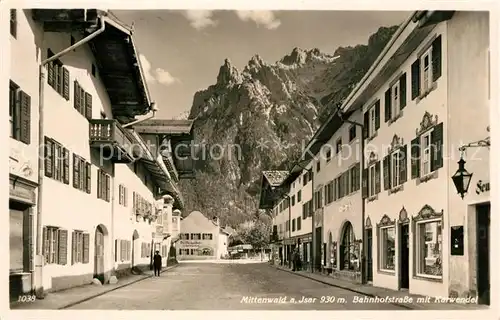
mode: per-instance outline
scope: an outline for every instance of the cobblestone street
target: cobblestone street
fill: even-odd
[[[69,309],[169,310],[201,310],[205,309],[214,310],[288,310],[292,309],[303,310],[367,310],[371,309],[386,310],[404,310],[404,308],[389,304],[353,304],[353,299],[361,296],[350,291],[337,288],[278,270],[264,263],[244,264],[231,264],[183,263],[176,268],[168,272],[163,273],[160,278],[150,278],[119,289],[74,306]],[[265,303],[262,298],[277,298]],[[281,298],[280,303],[275,300]],[[300,302],[305,298],[306,302]]]

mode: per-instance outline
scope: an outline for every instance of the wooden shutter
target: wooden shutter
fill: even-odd
[[[391,119],[392,115],[391,116],[392,111],[391,104],[391,96],[392,88],[390,88],[386,90],[385,95],[385,122],[387,122]]]
[[[105,193],[106,191],[105,198],[106,196],[106,201],[110,201],[110,176],[107,174],[105,174],[105,177],[106,181],[105,179],[106,186]]]
[[[58,232],[58,264],[65,265],[67,264],[67,257],[68,251],[67,253],[68,241],[68,232],[67,230],[59,229]]]
[[[69,71],[64,67],[62,68],[63,72],[63,97],[67,100],[69,100],[70,96],[70,87],[69,89],[70,78]]]
[[[83,263],[89,263],[89,235],[88,233],[84,233],[83,236]]]
[[[368,111],[364,113],[363,132],[363,138],[366,139],[368,138],[369,128],[369,113]]]
[[[49,177],[53,177],[53,166],[54,152],[53,143],[51,139],[45,136],[44,141],[45,139],[45,144],[44,148],[45,152],[44,163],[45,176]]]
[[[440,77],[442,73],[441,67],[442,69],[442,39],[440,34],[433,42],[432,45],[432,73],[433,81],[435,81],[440,78]]]
[[[97,174],[97,196],[99,199],[102,198],[101,193],[102,188],[101,183],[102,178],[101,173],[101,169],[98,169]]]
[[[47,74],[48,84],[53,87],[55,86],[54,71],[54,62],[52,61],[47,64]],[[50,57],[50,54],[46,55],[49,57]]]
[[[407,180],[407,145],[405,145],[400,148],[400,183],[402,184],[406,182]]]
[[[384,190],[387,190],[391,188],[391,154],[390,154],[383,158],[383,176],[384,186]]]
[[[376,104],[375,102],[375,130],[378,130],[380,127],[380,100],[377,100]]]
[[[49,255],[49,250],[50,246],[49,241],[47,238],[47,227],[43,227],[42,234],[43,239],[42,240],[42,252],[44,256],[45,263],[49,262],[48,261]]]
[[[85,95],[85,110],[86,118],[90,120],[91,118],[92,120],[92,95],[86,92]]]
[[[85,94],[86,92],[80,86],[80,98],[79,109],[79,113],[85,116],[86,114],[86,109]]]
[[[355,191],[359,190],[360,189],[361,169],[361,165],[359,161],[356,165],[356,181],[355,183],[356,187]]]
[[[91,192],[91,184],[92,168],[91,163],[87,162],[85,163],[86,171],[85,169],[86,175],[86,185],[85,183],[86,189],[86,191],[89,195]]]
[[[400,93],[400,110],[402,110],[405,108],[406,104],[406,89],[407,85],[406,80],[406,73],[402,73],[404,74],[400,77],[400,89],[399,87]]]
[[[126,254],[127,260],[131,260],[131,242],[129,239],[127,242],[127,256]]]
[[[69,180],[70,172],[69,173],[70,157],[69,150],[65,148],[63,148],[63,180],[64,184],[69,184]]]
[[[79,158],[74,152],[73,155],[73,187],[79,189],[80,173],[81,175],[80,168],[80,163]]]
[[[431,133],[431,144],[432,148],[431,153],[431,171],[434,171],[442,167],[443,167],[443,121],[434,127]]]
[[[380,193],[381,189],[381,161],[378,161],[375,165],[375,180],[376,178],[375,185],[375,192],[376,194]]]
[[[123,198],[124,206],[127,207],[128,202],[127,197],[128,199],[128,189],[125,187],[123,187]]]
[[[419,178],[420,174],[420,137],[417,137],[411,141],[411,179]]]
[[[79,84],[75,79],[74,84],[74,108],[79,111],[80,109],[80,88]]]
[[[73,231],[72,234],[72,261],[71,263],[72,265],[75,264],[76,260],[77,248],[77,235],[75,231]]]
[[[420,92],[420,60],[418,57],[411,66],[411,74],[412,96],[412,100],[419,96]]]
[[[127,259],[127,240],[122,240],[121,247],[121,255],[122,253],[121,260],[123,261]]]
[[[20,97],[20,141],[27,144],[30,144],[31,132],[31,97],[21,90],[19,93]]]
[[[119,260],[119,254],[121,242],[121,240],[116,239],[115,242],[115,262],[118,262]]]

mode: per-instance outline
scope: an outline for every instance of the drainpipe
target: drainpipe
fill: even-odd
[[[36,246],[36,253],[37,257],[36,262],[35,271],[32,275],[32,284],[35,283],[35,275],[38,266],[39,279],[40,278],[39,288],[35,288],[36,297],[43,300],[43,270],[42,245],[43,241],[42,236],[42,199],[43,189],[45,148],[38,147],[38,188],[37,193],[38,203],[37,207]],[[85,44],[100,34],[105,31],[105,22],[101,17],[101,25],[100,29],[91,34],[53,56],[42,61],[39,66],[39,129],[38,139],[39,137],[39,143],[44,143],[44,88],[46,73],[45,66],[49,63]]]
[[[150,119],[154,118],[158,109],[155,102],[152,102],[150,108],[151,106],[151,113],[143,118],[141,119],[136,120],[126,124],[122,125],[123,128],[126,128],[132,126]]]

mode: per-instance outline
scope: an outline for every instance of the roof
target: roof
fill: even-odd
[[[169,135],[176,135],[191,134],[192,132],[194,120],[160,119],[150,119],[152,120],[147,120],[137,124],[138,125],[134,125],[134,129],[138,132],[143,133],[153,133]]]
[[[281,185],[288,175],[288,171],[263,171],[263,175],[267,180],[271,187],[276,187]]]
[[[181,215],[181,211],[177,209],[176,209],[172,211],[172,216],[179,216]]]

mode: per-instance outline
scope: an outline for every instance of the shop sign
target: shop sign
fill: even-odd
[[[201,241],[197,240],[180,240],[179,243],[181,248],[186,249],[197,249],[202,243]]]
[[[478,195],[482,193],[489,192],[490,190],[490,183],[485,181],[479,180],[476,185],[476,194],[478,194]]]

